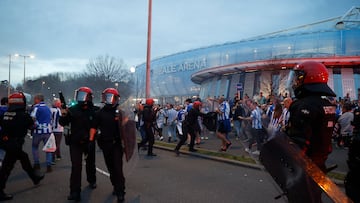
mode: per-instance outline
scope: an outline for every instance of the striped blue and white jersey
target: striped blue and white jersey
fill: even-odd
[[[34,119],[35,123],[35,127],[33,131],[36,134],[47,134],[52,132],[51,121],[51,113],[50,109],[44,102],[40,102],[40,103],[34,105],[33,111],[31,113],[31,117]]]

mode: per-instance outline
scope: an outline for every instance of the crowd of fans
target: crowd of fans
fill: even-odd
[[[181,127],[185,117],[195,101],[201,101],[200,113],[209,114],[215,112],[217,116],[215,124],[219,125],[219,110],[224,103],[229,109],[229,119],[231,122],[231,131],[221,134],[216,134],[223,144],[219,151],[225,151],[231,146],[230,136],[233,136],[235,140],[241,140],[248,144],[244,151],[258,156],[263,143],[273,138],[281,131],[285,131],[290,115],[288,111],[293,99],[286,94],[277,96],[269,95],[267,97],[261,92],[250,99],[246,93],[241,100],[236,93],[234,98],[227,99],[222,96],[215,98],[210,97],[204,100],[198,98],[188,99],[182,104],[175,104],[167,103],[163,105],[158,104],[154,106],[154,112],[156,115],[156,122],[154,125],[155,139],[169,143],[176,142],[180,139],[183,134]],[[336,107],[336,116],[337,120],[333,135],[333,140],[338,148],[347,148],[352,135],[352,130],[353,110],[359,106],[358,102],[349,98],[349,93],[343,98],[328,98]],[[205,126],[203,118],[199,116],[198,121],[201,129],[196,133],[195,145],[199,145],[209,139],[209,134],[218,130],[218,126],[209,131],[209,126]],[[142,106],[141,100],[135,107],[136,119],[138,121]],[[251,114],[255,113],[258,117],[254,120]],[[252,146],[257,146],[257,150],[251,151]],[[188,145],[190,142],[190,136],[188,136]],[[138,129],[140,129],[139,122],[138,123]]]

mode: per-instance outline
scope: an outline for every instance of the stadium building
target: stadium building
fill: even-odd
[[[287,92],[286,85],[289,70],[299,63],[310,60],[323,63],[328,68],[329,76],[328,84],[337,95],[338,99],[344,97],[348,92],[352,100],[359,100],[360,92],[360,7],[353,7],[342,16],[255,37],[238,41],[205,47],[186,51],[151,60],[150,70],[151,86],[150,96],[159,99],[159,103],[182,103],[186,98],[197,96],[201,98],[224,96],[231,99],[238,91],[242,97],[245,93],[250,97],[256,96],[260,91],[265,95],[279,95],[292,94]],[[136,66],[136,91],[134,98],[145,98],[146,63]]]

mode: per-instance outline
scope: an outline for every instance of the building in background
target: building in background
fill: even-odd
[[[359,99],[360,93],[360,7],[353,7],[342,16],[259,36],[234,42],[225,43],[186,51],[151,60],[151,97],[157,98],[160,103],[182,103],[187,98],[196,96],[202,98],[224,96],[231,99],[238,91],[242,98],[245,93],[250,97],[254,97],[261,92],[265,95],[280,95],[290,94],[286,88],[287,77],[290,69],[300,62],[311,60],[323,63],[329,69],[329,85],[340,98],[344,97],[348,92],[352,99]],[[145,98],[145,87],[146,63],[136,66],[136,85],[134,98]]]

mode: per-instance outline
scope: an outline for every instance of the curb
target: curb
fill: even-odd
[[[254,164],[238,161],[224,158],[220,157],[213,156],[201,154],[202,153],[191,152],[184,150],[179,150],[180,153],[183,154],[194,156],[206,159],[213,160],[217,161],[234,165],[237,165],[259,170],[263,169],[263,167],[256,164]],[[153,146],[156,148],[161,149],[174,152],[173,151],[175,150],[168,147],[156,145]],[[210,150],[206,150],[202,149],[201,150],[210,152]]]

